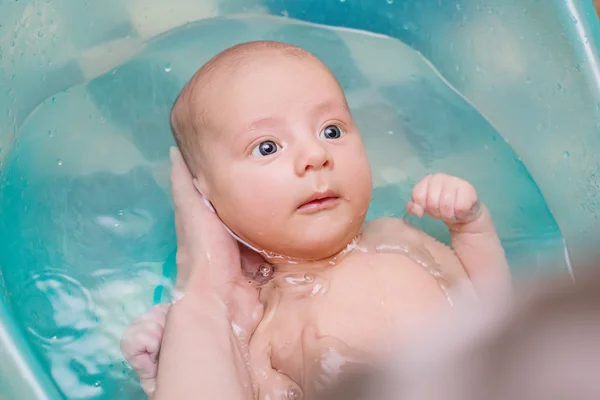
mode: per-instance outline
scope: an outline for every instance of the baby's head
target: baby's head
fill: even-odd
[[[372,183],[370,169],[363,143],[352,117],[342,89],[331,71],[317,58],[303,49],[282,43],[265,41],[245,43],[225,50],[206,63],[186,85],[174,105],[171,117],[173,133],[184,157],[193,174],[196,187],[209,199],[222,221],[239,237],[256,248],[297,259],[314,260],[326,258],[342,250],[360,231],[371,199]]]

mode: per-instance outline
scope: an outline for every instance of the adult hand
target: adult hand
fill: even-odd
[[[258,291],[252,287],[242,272],[242,268],[247,276],[253,276],[265,261],[261,256],[241,245],[229,234],[216,214],[209,209],[193,184],[193,178],[178,149],[172,147],[171,152],[172,171],[171,176],[172,191],[175,213],[175,221],[178,246],[176,259],[177,271],[176,291],[188,295],[209,294],[218,296],[227,306],[232,322],[248,334],[242,338],[246,343],[262,316],[262,304],[258,301]]]

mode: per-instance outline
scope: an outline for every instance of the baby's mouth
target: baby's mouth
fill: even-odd
[[[332,191],[328,190],[323,192],[318,192],[314,194],[298,207],[297,210],[302,212],[309,213],[317,212],[323,210],[332,208],[338,205],[340,197]]]

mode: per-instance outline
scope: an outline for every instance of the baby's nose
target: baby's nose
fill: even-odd
[[[331,168],[333,165],[333,158],[327,149],[321,143],[314,143],[307,147],[297,166],[297,171],[299,175],[302,175],[308,171],[313,170],[319,170],[325,168]]]

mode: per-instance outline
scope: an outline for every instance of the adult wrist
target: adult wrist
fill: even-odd
[[[201,290],[203,291],[186,290],[185,293],[174,299],[174,304],[171,308],[198,317],[207,317],[215,319],[219,318],[230,319],[229,311],[226,303],[221,296],[213,290]]]

